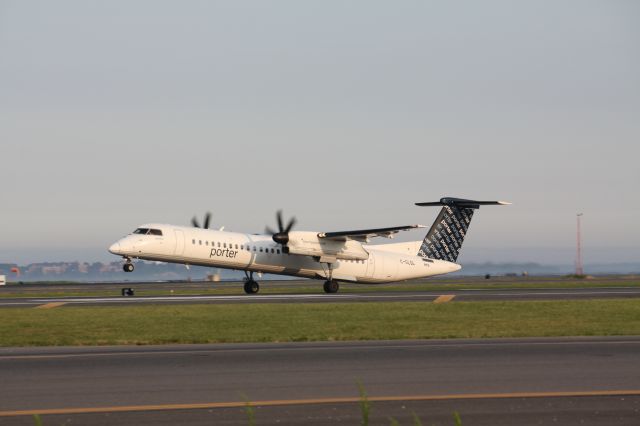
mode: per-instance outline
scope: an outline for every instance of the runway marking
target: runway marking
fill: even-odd
[[[47,303],[42,305],[36,306],[35,309],[50,309],[65,305],[67,303],[65,302],[50,302],[52,303]]]
[[[449,302],[455,298],[455,295],[443,295],[439,296],[432,302],[436,304],[445,303]]]
[[[361,397],[338,397],[334,398],[324,398],[280,400],[217,402],[201,403],[166,404],[98,407],[57,408],[51,409],[12,410],[0,411],[0,417],[7,417],[41,415],[107,413],[145,411],[159,411],[228,408],[246,407],[248,404],[255,407],[328,404],[349,403],[357,403],[361,401]],[[640,396],[640,390],[603,390],[601,391],[577,391],[543,392],[488,393],[468,394],[422,395],[394,396],[371,396],[366,399],[372,402],[421,401],[461,400],[468,399],[499,399],[534,398],[581,397],[614,396]]]

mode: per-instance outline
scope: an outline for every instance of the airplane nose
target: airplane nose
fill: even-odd
[[[113,254],[119,254],[120,252],[120,244],[116,242],[109,247],[108,251]]]

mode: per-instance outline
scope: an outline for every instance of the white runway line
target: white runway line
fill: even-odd
[[[416,299],[432,299],[438,297],[440,294],[410,294],[388,295],[366,295],[360,294],[326,295],[322,294],[312,295],[280,295],[246,296],[242,295],[236,296],[170,296],[148,297],[121,297],[99,298],[64,299],[38,299],[33,302],[40,303],[63,302],[72,303],[132,303],[155,302],[198,301],[216,300],[221,301],[253,301],[276,300],[312,300],[316,299],[327,300],[333,300],[338,299],[347,300],[370,299],[401,299],[409,297]],[[548,292],[506,293],[486,293],[485,296],[496,297],[530,296],[585,295],[614,295],[637,294],[639,292],[592,292]],[[463,294],[457,294],[458,299],[467,296],[481,296],[477,294],[467,295]]]
[[[81,303],[128,302],[167,302],[184,301],[231,300],[240,300],[244,301],[259,300],[290,300],[313,299],[341,299],[358,298],[363,296],[357,295],[326,295],[318,294],[316,295],[264,295],[260,296],[252,295],[240,295],[236,296],[232,295],[218,296],[178,296],[122,297],[93,298],[57,299],[38,299],[34,302],[41,303],[54,302]]]

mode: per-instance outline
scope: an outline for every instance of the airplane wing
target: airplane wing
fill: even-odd
[[[421,225],[405,225],[407,226],[402,226],[383,228],[369,229],[348,231],[328,232],[324,232],[318,233],[318,238],[339,241],[346,241],[347,239],[351,239],[365,242],[369,240],[370,238],[379,237],[393,238],[394,235],[400,231],[404,231],[419,228],[424,228],[427,226]]]

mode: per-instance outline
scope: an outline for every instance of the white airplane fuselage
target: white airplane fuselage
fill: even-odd
[[[148,235],[129,234],[108,248],[110,252],[124,257],[246,271],[251,272],[268,273],[318,279],[327,279],[331,276],[334,280],[372,284],[406,280],[449,273],[462,269],[457,263],[434,259],[425,259],[417,254],[421,241],[407,243],[374,245],[361,245],[368,254],[366,259],[357,260],[337,259],[331,264],[331,272],[328,265],[317,258],[285,253],[280,244],[274,242],[270,235],[257,235],[162,224],[147,224],[140,227],[160,230],[162,235]]]

